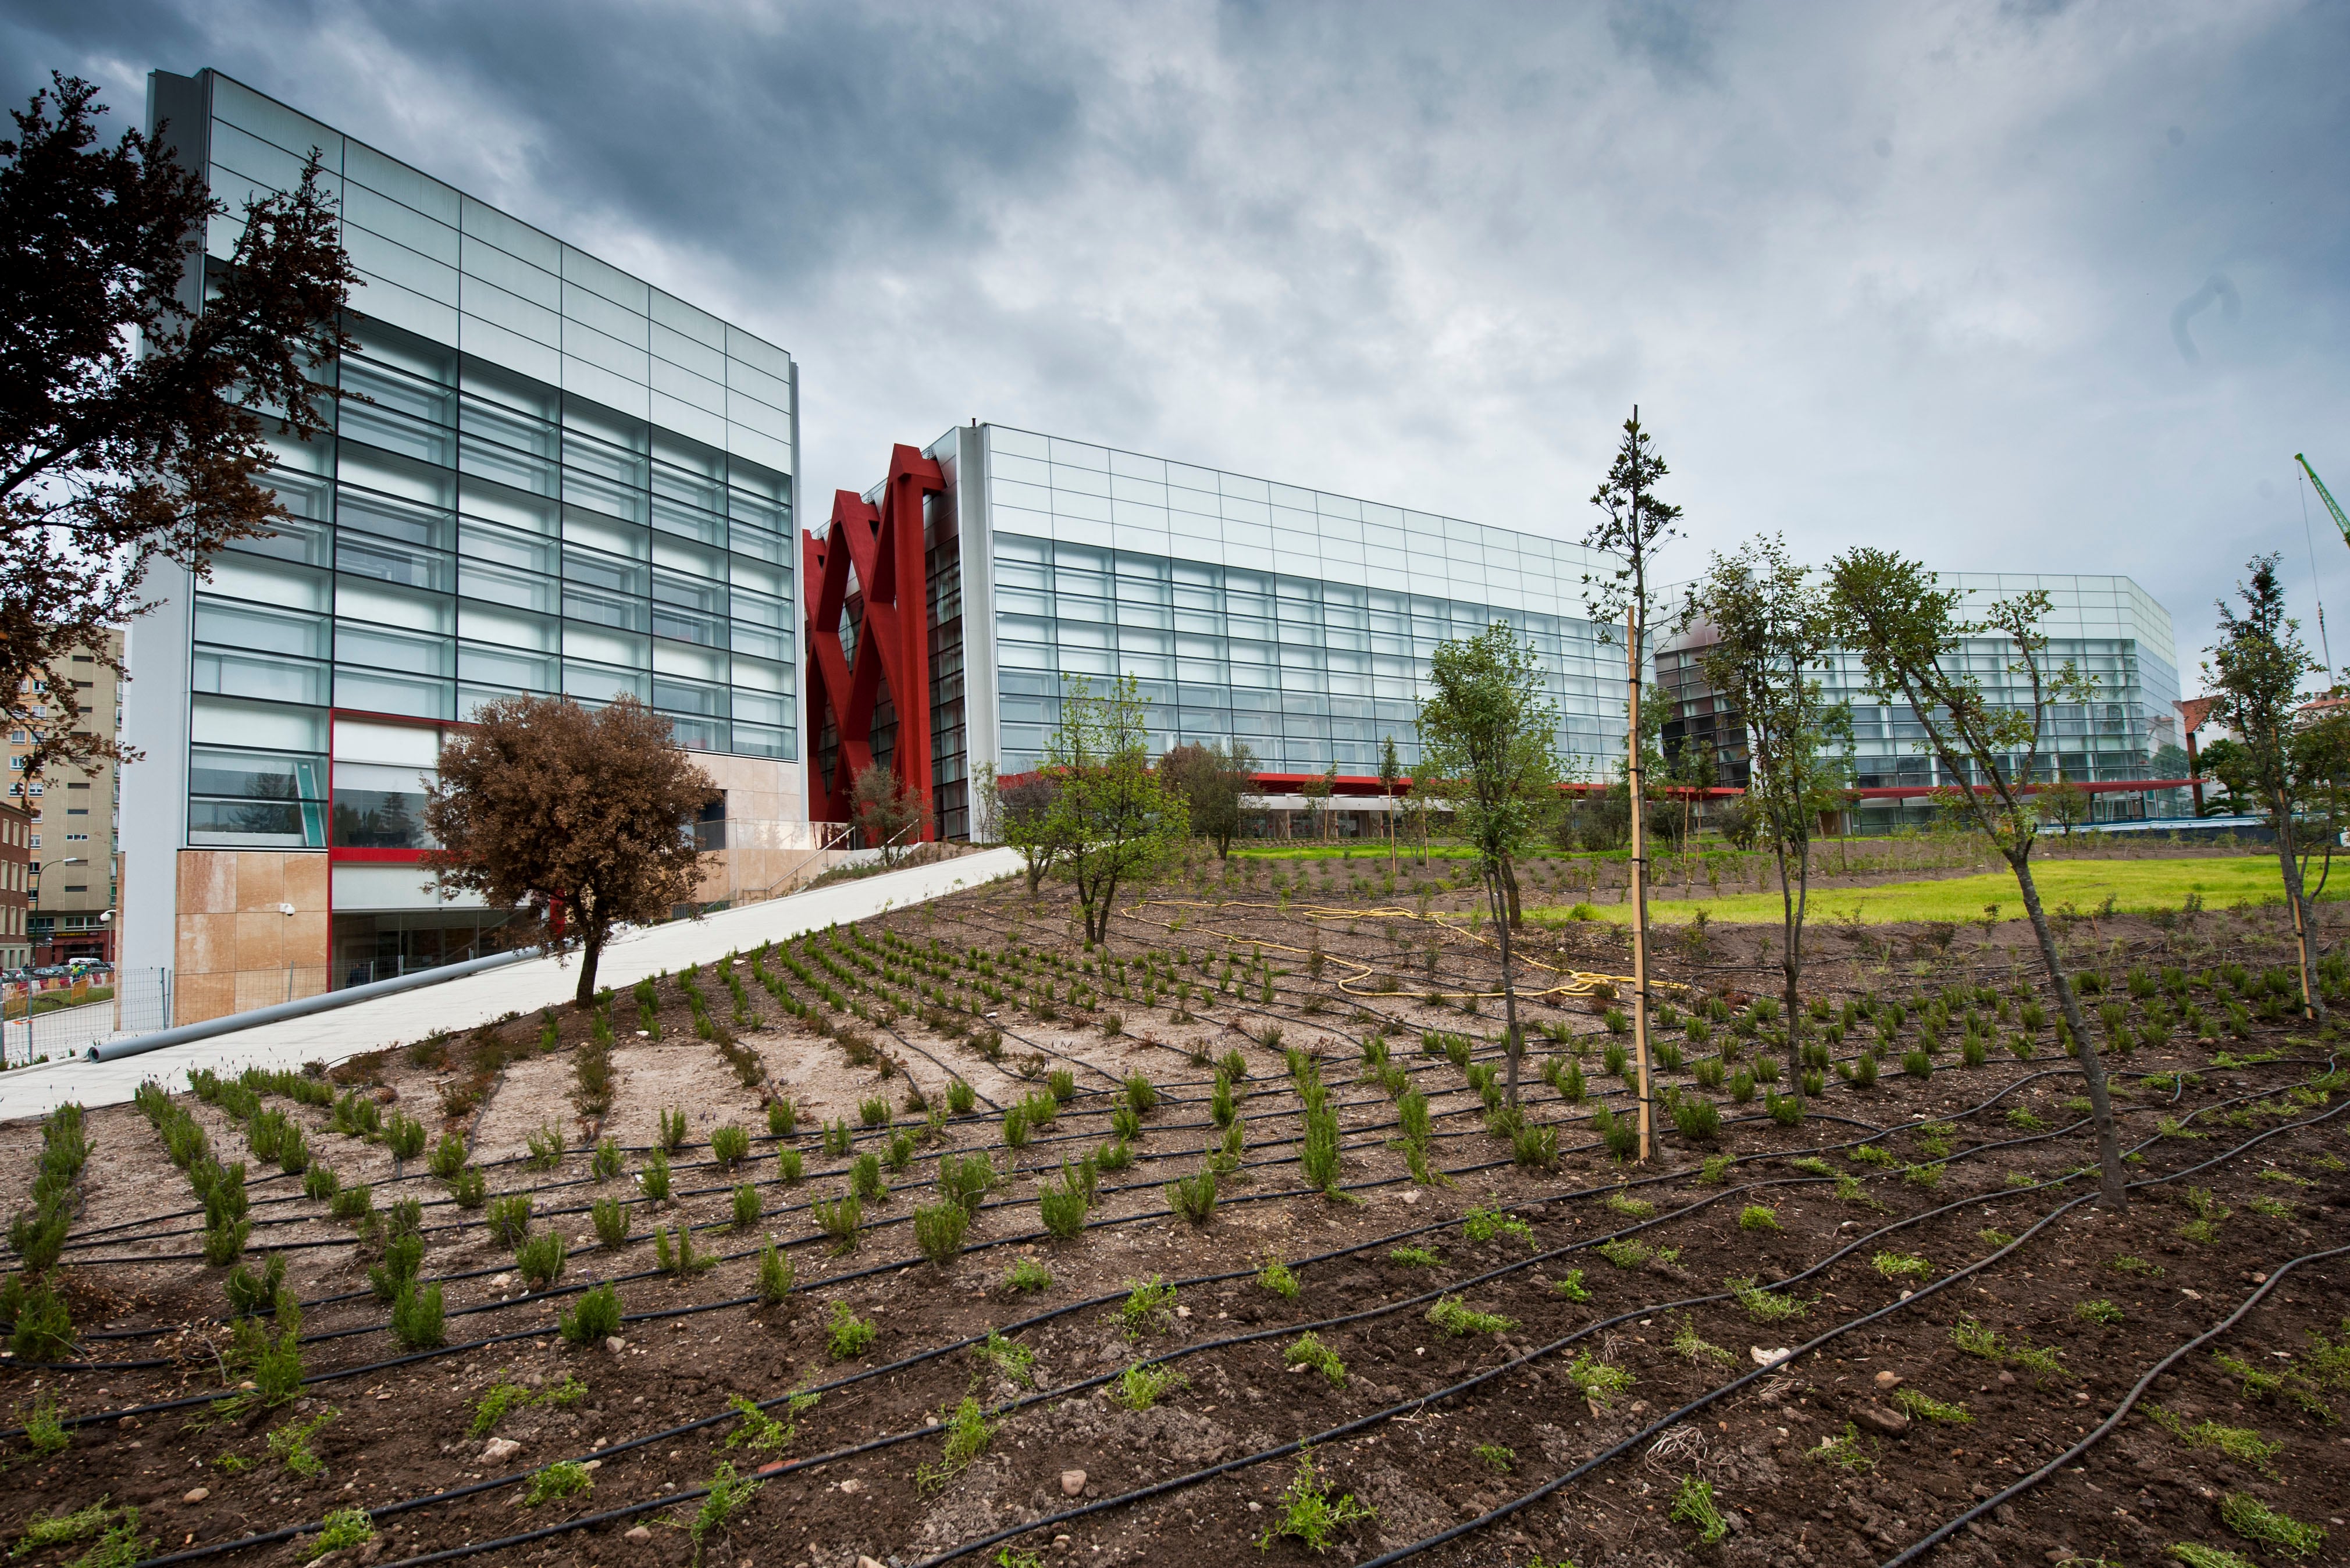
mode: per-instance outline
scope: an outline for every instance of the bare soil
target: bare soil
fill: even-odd
[[[1877,1563],[2054,1457],[2101,1421],[2162,1356],[2222,1321],[2291,1259],[2349,1242],[2350,1147],[2333,1035],[2252,999],[2238,1037],[2225,1002],[2289,961],[2274,912],[2078,922],[2064,940],[2142,1026],[2126,976],[2175,969],[2207,1024],[2111,1057],[2125,1147],[2143,1185],[2123,1213],[2093,1203],[2078,1067],[2016,1012],[2045,987],[2005,930],[1815,932],[1804,994],[1921,1002],[1957,986],[1991,988],[1989,1059],[1963,1066],[1954,1016],[1922,1081],[1898,1067],[1920,1027],[1914,1004],[1872,1087],[1831,1074],[1799,1127],[1698,1085],[1692,1071],[1729,1038],[1747,1067],[1768,1050],[1722,1023],[1660,1080],[1721,1103],[1718,1140],[1663,1129],[1655,1162],[1619,1165],[1590,1124],[1597,1096],[1624,1107],[1602,982],[1630,971],[1624,934],[1595,924],[1534,936],[1517,980],[1533,1040],[1521,1082],[1528,1118],[1559,1129],[1555,1168],[1517,1166],[1471,1082],[1422,1035],[1459,1033],[1500,1065],[1498,970],[1472,888],[1362,861],[1219,877],[1211,861],[1128,904],[1107,950],[1128,972],[1087,975],[1066,890],[996,884],[788,950],[840,1005],[769,951],[757,965],[820,1026],[786,1009],[738,955],[741,1012],[717,965],[689,977],[711,1020],[704,1039],[677,976],[657,985],[657,1033],[613,998],[610,1110],[583,1116],[576,1091],[592,1018],[562,1009],[551,1053],[535,1014],[467,1038],[410,1043],[336,1071],[337,1085],[466,1139],[491,1196],[525,1192],[573,1251],[552,1290],[525,1292],[510,1251],[424,1168],[278,1095],[343,1180],[422,1203],[425,1277],[444,1284],[448,1345],[402,1352],[366,1281],[375,1250],[290,1179],[254,1163],[252,1258],[285,1256],[313,1381],[290,1407],[223,1419],[208,1405],[235,1383],[222,1270],[203,1264],[201,1208],[136,1108],[94,1112],[82,1206],[62,1272],[86,1362],[0,1369],[0,1404],[22,1415],[52,1397],[75,1427],[54,1458],[11,1434],[0,1531],[100,1501],[137,1505],[148,1552],[301,1562],[333,1509],[377,1510],[378,1538],[330,1560],[389,1563],[488,1542],[492,1563],[914,1564],[1033,1525],[958,1559],[989,1565],[1359,1562],[1466,1526],[1414,1560],[1431,1564]],[[2172,1366],[2106,1441],[1933,1550],[1933,1563],[2158,1563],[2181,1541],[2288,1563],[2230,1532],[2220,1504],[2240,1493],[2328,1532],[2314,1561],[2350,1561],[2350,1373],[2314,1345],[2350,1339],[2350,1256],[2297,1265],[2222,1337]],[[1657,956],[1680,1013],[1776,991],[1774,931],[1720,925]],[[1072,1161],[1104,1147],[1133,1074],[1159,1096],[1074,1241],[1045,1235],[1037,1199]],[[923,1261],[912,1225],[946,1154],[985,1153],[1003,1173],[951,1262]],[[1213,1062],[1231,1051],[1246,1152],[1203,1225],[1173,1214],[1165,1184],[1199,1169],[1212,1141]],[[856,1127],[856,1155],[913,1145],[849,1251],[835,1251],[810,1209],[847,1189],[851,1162],[821,1146],[829,1122]],[[1334,1532],[1326,1557],[1267,1532],[1308,1439],[1321,1480],[1377,1511]],[[1293,1049],[1311,1054],[1342,1128],[1339,1196],[1306,1184]],[[1392,1098],[1362,1045],[1376,1034],[1430,1106],[1431,1183],[1413,1179]],[[494,1459],[472,1428],[478,1401],[500,1379],[542,1393],[571,1377],[588,1390],[574,1405],[525,1404],[494,1430],[520,1448]],[[606,1278],[630,1314],[617,1349],[565,1343],[556,1315]],[[775,1401],[816,1390],[780,1449],[739,1444],[730,1398]],[[983,1453],[948,1476],[939,1420],[970,1395],[995,1424]],[[763,1485],[697,1543],[689,1527],[722,1460]],[[718,1263],[685,1279],[654,1272],[653,1229],[687,1223]],[[687,1114],[666,1206],[637,1188],[666,1108]],[[1056,1119],[1010,1148],[1002,1112],[1070,1075]],[[596,1465],[587,1495],[524,1505],[531,1475],[566,1459]],[[270,1433],[328,1413],[310,1480],[272,1457]],[[0,1129],[0,1203],[23,1201],[37,1131]],[[1130,1365],[1159,1358],[1184,1380],[1147,1409],[1115,1397]],[[2262,1465],[2172,1434],[2210,1421],[2280,1445]],[[1787,1321],[1760,1321],[1722,1282],[1794,1279]],[[1728,1532],[1713,1543],[1672,1507],[1687,1480],[1708,1482]],[[1508,1320],[1499,1330],[1447,1334],[1428,1315],[1440,1294]],[[771,1235],[797,1268],[790,1295],[760,1303],[757,1251]],[[1118,1311],[1135,1281],[1174,1282],[1173,1311],[1128,1324]],[[629,1241],[597,1246],[587,1208],[599,1198],[632,1202]],[[1307,1328],[1345,1363],[1342,1383],[1284,1359]],[[870,1347],[836,1360],[828,1324],[844,1307],[876,1328]],[[246,1147],[234,1117],[190,1099],[223,1158]],[[968,1345],[994,1329],[1032,1357],[1022,1378]],[[752,1135],[742,1169],[715,1166],[710,1134],[731,1123]],[[556,1168],[531,1169],[526,1140],[552,1126],[570,1146]],[[1576,1062],[1595,1099],[1570,1105],[1539,1069]],[[1965,1318],[2002,1336],[2003,1359],[1968,1355],[1953,1337]],[[588,1151],[599,1137],[621,1148],[627,1173],[597,1182]],[[1508,1212],[1525,1227],[1471,1240],[1471,1210]],[[1172,961],[1188,997],[1143,978],[1142,957]],[[1848,1066],[1876,1033],[1864,1018],[1832,1050]],[[1917,1394],[1962,1410],[1942,1423],[1900,1411]],[[730,1205],[746,1181],[764,1212],[738,1231]],[[1294,1298],[1259,1282],[1267,1258],[1295,1271]],[[1048,1289],[1012,1289],[1015,1259],[1049,1270]],[[2213,1351],[2285,1379],[2251,1390]],[[788,1097],[797,1127],[772,1137],[764,1106]],[[970,1115],[942,1112],[954,1078],[974,1092]],[[1631,1379],[1615,1394],[1586,1392],[1598,1366]],[[449,1117],[452,1089],[479,1081],[480,1103]],[[1827,1337],[1767,1373],[1758,1359]],[[749,1085],[721,1043],[752,1052]],[[70,1563],[87,1542],[24,1558]],[[891,1124],[858,1127],[877,1097]]]

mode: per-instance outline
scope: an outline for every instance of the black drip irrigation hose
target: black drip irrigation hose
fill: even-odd
[[[1522,1269],[1565,1253],[1596,1246],[1617,1236],[1629,1235],[1675,1219],[1731,1195],[1728,1193],[1717,1193],[1700,1199],[1679,1210],[1627,1228],[1607,1237],[1596,1237],[1519,1262],[1465,1281],[1455,1282],[1450,1285],[1402,1303],[1385,1303],[1364,1313],[1329,1320],[1326,1325],[1331,1326],[1402,1310],[1434,1296],[1467,1289],[1484,1281]],[[449,1549],[404,1561],[412,1563],[443,1561],[473,1554],[484,1551],[547,1538],[571,1531],[617,1520],[706,1495],[708,1489],[694,1489],[682,1492],[672,1492],[598,1514],[541,1528],[520,1536],[509,1537],[494,1542]],[[2068,1176],[2053,1182],[2040,1184],[2033,1188],[1960,1199],[1894,1223],[1866,1236],[1858,1239],[1834,1252],[1818,1263],[1784,1282],[1780,1282],[1780,1286],[1794,1283],[1827,1267],[1838,1259],[1871,1242],[1882,1235],[1976,1203],[2008,1196],[2021,1196],[2029,1191],[2043,1190],[2051,1186],[2059,1186],[2073,1178]],[[756,1473],[763,1476],[807,1468],[882,1448],[926,1435],[924,1431],[916,1430],[899,1434],[887,1435],[826,1454],[800,1460],[780,1461],[763,1467]],[[983,1336],[973,1335],[942,1347],[936,1347],[887,1366],[873,1369],[820,1386],[827,1390],[877,1376],[882,1376],[933,1359],[941,1357],[976,1341]],[[1253,1334],[1182,1348],[1165,1356],[1150,1359],[1154,1361],[1169,1361],[1235,1344],[1246,1343],[1271,1337],[1278,1337],[1298,1330],[1299,1325],[1292,1324]],[[376,1517],[462,1496],[471,1495],[501,1485],[513,1484],[527,1477],[526,1473],[477,1484],[452,1493],[436,1494],[430,1498],[411,1500],[374,1511]],[[681,1433],[699,1428],[727,1418],[728,1413],[723,1412],[667,1431],[650,1434],[624,1444],[598,1450],[598,1457],[624,1451],[671,1438]],[[993,1413],[999,1415],[1045,1399],[1066,1397],[1107,1381],[1120,1374],[1106,1374],[1069,1386],[1008,1402]],[[1075,1303],[1012,1325],[1014,1332],[1067,1314],[1117,1299],[1116,1295],[1106,1295],[1088,1302]],[[161,1562],[182,1561],[191,1557],[213,1555],[224,1551],[241,1549],[244,1545],[264,1543],[260,1539],[245,1538],[235,1542],[215,1543],[211,1546],[157,1561]],[[1506,1364],[1464,1384],[1461,1387],[1472,1387],[1532,1358],[1529,1355]],[[1380,1245],[1384,1241],[1375,1241],[1336,1251],[1316,1259],[1303,1260],[1299,1266],[1308,1266],[1313,1262],[1333,1257],[1344,1256]],[[1446,1390],[1435,1395],[1424,1396],[1398,1407],[1397,1410],[1419,1407],[1431,1398],[1442,1397],[1454,1390]],[[1567,1343],[1625,1319],[1620,1317],[1610,1319],[1602,1324],[1588,1326],[1561,1344]],[[1449,1225],[1450,1220],[1440,1220],[1400,1234],[1417,1234]],[[1676,1303],[1668,1303],[1662,1308],[1651,1305],[1624,1315],[1634,1316],[1671,1309]],[[1241,1277],[1246,1270],[1204,1277],[1201,1282]],[[1641,1186],[1677,1179],[1669,1174],[1643,1179]],[[762,1408],[767,1408],[791,1398],[790,1394],[762,1403]],[[277,1539],[302,1532],[298,1528],[279,1532],[268,1539]],[[1770,1183],[1765,1185],[1806,1185],[1818,1178],[1806,1180]],[[1697,1303],[1725,1299],[1718,1295],[1692,1299]],[[2090,1199],[2085,1197],[2058,1210],[2059,1214]],[[2001,1145],[1986,1145],[1964,1152],[1971,1155]],[[1608,1187],[1587,1189],[1584,1196],[1614,1189]],[[1977,1267],[1985,1266],[1996,1257],[2005,1255],[2003,1251],[1985,1260]],[[1519,1208],[1532,1207],[1534,1203],[1551,1199],[1539,1199],[1513,1207]],[[1293,1451],[1291,1447],[1284,1447],[1270,1457],[1278,1457],[1281,1452]],[[1011,1532],[1017,1534],[1039,1526],[1030,1525]],[[2034,1139],[2008,1140],[2018,1143],[2038,1141]],[[1532,1354],[1546,1354],[1556,1345]],[[2289,1127],[2272,1130],[2277,1133],[2293,1129]],[[2232,1152],[2218,1158],[2233,1158]],[[2179,1086],[2174,1083],[2174,1098]],[[2244,1147],[2261,1140],[2256,1138],[2248,1142]],[[880,1266],[885,1269],[898,1266],[892,1264]],[[1087,1508],[1076,1511],[1085,1512],[1094,1511]],[[1751,1190],[1751,1188],[1741,1188],[1738,1191]],[[1305,1325],[1318,1328],[1326,1324]],[[680,1309],[681,1313],[698,1309]],[[1268,1456],[1256,1456],[1260,1459]],[[869,1270],[863,1272],[880,1272]]]
[[[534,1295],[527,1293],[515,1299],[456,1309],[451,1315],[469,1315],[504,1310],[576,1293],[592,1288],[582,1282],[544,1290]],[[1970,1108],[1939,1119],[1950,1125],[1982,1113],[2009,1094],[2039,1078],[2064,1075],[2078,1069],[2057,1067],[2015,1079],[2000,1088],[1991,1097]],[[27,1366],[37,1365],[52,1370],[88,1372],[144,1369],[176,1364],[171,1359],[133,1361],[19,1364]],[[383,1325],[372,1324],[326,1331],[302,1337],[306,1345],[380,1332]],[[2032,1137],[2004,1140],[1998,1144],[1981,1146],[1950,1158],[1963,1158],[1989,1147],[2015,1147],[2061,1137],[2081,1125],[2076,1122]],[[444,1283],[507,1271],[507,1265],[494,1265],[435,1277]],[[660,1270],[642,1270],[628,1274],[606,1277],[601,1282],[631,1283],[660,1276]],[[1233,1204],[1255,1202],[1297,1194],[1285,1191],[1257,1194],[1236,1195],[1225,1200]],[[305,1303],[306,1308],[359,1298],[371,1293],[355,1292]],[[1480,1169],[1492,1168],[1509,1162],[1499,1160],[1452,1168],[1448,1174],[1468,1174]],[[1004,1241],[1018,1241],[1035,1239],[1035,1232],[998,1241],[973,1244],[972,1251],[1004,1244]],[[758,1249],[746,1249],[740,1251],[720,1254],[718,1261],[726,1262],[752,1255]],[[120,1331],[115,1337],[151,1337],[165,1331]],[[808,1237],[782,1243],[786,1248],[816,1244],[823,1238]],[[1763,1151],[1739,1158],[1731,1163],[1743,1163],[1746,1159],[1779,1157],[1773,1151]],[[1356,1129],[1358,1141],[1364,1132],[1380,1133],[1395,1124],[1383,1121],[1371,1129]],[[1862,1140],[1814,1146],[1815,1149],[1845,1149]],[[881,1221],[875,1229],[884,1229],[907,1222],[905,1215]],[[1465,1106],[1439,1114],[1448,1117],[1473,1114],[1473,1108]],[[290,1250],[295,1246],[341,1245],[339,1240],[319,1242],[294,1243],[279,1250]],[[728,1220],[709,1221],[700,1228],[707,1231],[731,1227]],[[1393,1184],[1389,1181],[1349,1184],[1348,1190]],[[982,1206],[985,1208],[1013,1207],[1024,1200],[1002,1200]],[[1286,1158],[1250,1161],[1251,1166],[1286,1164]],[[1870,1123],[1856,1123],[1882,1137],[1887,1130]],[[1149,1184],[1131,1183],[1109,1189],[1113,1194]],[[1562,1153],[1586,1152],[1599,1146],[1593,1144],[1571,1148]],[[1475,1136],[1475,1128],[1465,1132],[1439,1134],[1444,1137]],[[1131,1219],[1162,1218],[1168,1210],[1158,1210]],[[2228,1102],[2224,1101],[2193,1114],[2199,1115],[2223,1107]],[[1673,1179],[1676,1173],[1669,1173],[1641,1181]],[[2175,1103],[2181,1087],[2174,1078],[2172,1098]],[[1299,1141],[1294,1138],[1274,1140],[1275,1147]],[[841,1276],[821,1282],[829,1283],[862,1275]],[[1173,1158],[1163,1151],[1148,1156],[1151,1158]],[[577,1210],[564,1210],[549,1214],[567,1214],[580,1211]],[[1085,1135],[1075,1135],[1069,1141],[1086,1141]],[[574,1182],[546,1184],[550,1187],[577,1185]],[[1820,1115],[1816,1119],[1844,1120],[1847,1118],[1835,1118]],[[727,1190],[722,1187],[701,1190],[710,1192]],[[1360,1083],[1360,1075],[1346,1082]],[[775,1213],[797,1212],[787,1208]],[[2144,1076],[2170,1076],[2167,1075],[2140,1075]],[[495,1343],[494,1339],[470,1343]],[[1263,1093],[1277,1093],[1281,1090],[1270,1089]],[[1097,1223],[1120,1223],[1125,1221],[1101,1221]],[[1160,1130],[1179,1130],[1167,1126]],[[1732,1119],[1737,1120],[1760,1119],[1751,1117]],[[1539,1202],[1555,1199],[1536,1199],[1529,1201]],[[2241,1097],[2256,1099],[2257,1095]],[[1368,1100],[1355,1104],[1374,1104]],[[545,1186],[533,1191],[548,1189]]]
[[[2158,1377],[2189,1354],[2225,1334],[2253,1310],[2289,1272],[2302,1265],[2350,1255],[2350,1244],[2301,1255],[2275,1266],[2262,1282],[2225,1318],[2206,1332],[2174,1349],[2155,1365],[2134,1385],[2106,1419],[2069,1449],[2036,1470],[1946,1522],[1880,1564],[1880,1568],[1895,1568],[1918,1560],[1956,1532],[2056,1474],[2115,1431]]]
[[[1686,1405],[1552,1480],[1478,1517],[1366,1562],[1358,1568],[1385,1568],[1514,1514],[1613,1459],[1777,1367],[1773,1366],[1741,1376]],[[1913,1292],[1908,1297],[1855,1319],[1799,1347],[1786,1359],[1789,1363],[1854,1329],[1905,1309],[1975,1273],[2008,1253],[2066,1212],[2099,1197],[2091,1192],[2064,1204],[1995,1253]],[[2129,1183],[2132,1188],[2161,1185],[2237,1157],[2269,1137],[2321,1125],[2350,1109],[2350,1101],[2323,1115],[2273,1128],[2247,1139],[2222,1154],[2166,1176]]]

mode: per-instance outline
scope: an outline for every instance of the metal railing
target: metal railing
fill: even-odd
[[[759,902],[783,896],[821,873],[820,866],[825,857],[859,848],[855,841],[860,833],[855,823],[811,822],[808,826],[813,844],[782,877],[763,890],[747,891],[733,900],[737,903]]]
[[[72,1055],[119,1033],[142,1033],[170,1026],[172,975],[169,969],[117,971],[99,982],[88,980],[39,991],[18,983],[5,987],[5,1022],[0,1022],[0,1064],[16,1067]]]

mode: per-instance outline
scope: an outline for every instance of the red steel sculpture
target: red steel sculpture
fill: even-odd
[[[825,536],[803,536],[803,583],[814,586],[807,593],[808,793],[813,820],[849,821],[854,779],[873,762],[870,732],[879,697],[886,688],[897,723],[890,763],[895,776],[927,802],[932,795],[928,593],[923,527],[924,497],[944,493],[945,482],[937,462],[911,445],[895,444],[878,508],[849,491],[837,491]],[[821,777],[818,744],[827,718],[836,727],[837,744],[830,778]],[[853,663],[843,644],[840,627],[850,604],[852,572],[857,598]]]

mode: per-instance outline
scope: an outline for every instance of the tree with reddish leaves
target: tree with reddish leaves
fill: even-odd
[[[616,925],[662,920],[695,892],[704,863],[691,825],[721,791],[674,742],[669,720],[627,695],[592,712],[568,698],[510,696],[479,708],[473,728],[453,733],[442,747],[438,780],[428,791],[424,820],[438,845],[426,860],[452,886],[481,892],[490,904],[521,911],[525,928],[546,925],[551,906],[559,900],[564,926],[580,947],[581,965],[575,1000],[581,1008],[592,1005],[600,955]]]
[[[208,555],[234,539],[266,534],[287,513],[265,480],[273,436],[307,441],[328,430],[333,391],[311,378],[350,345],[341,327],[353,272],[314,153],[295,190],[250,198],[232,260],[211,275],[201,315],[187,306],[208,223],[227,213],[202,175],[170,158],[168,127],[99,144],[95,87],[61,75],[14,116],[16,136],[0,142],[0,699],[7,723],[34,732],[30,767],[123,755],[109,724],[84,727],[71,681],[52,672],[72,652],[91,652],[122,676],[104,632],[141,611],[140,585],[157,559],[175,561],[204,577]]]

